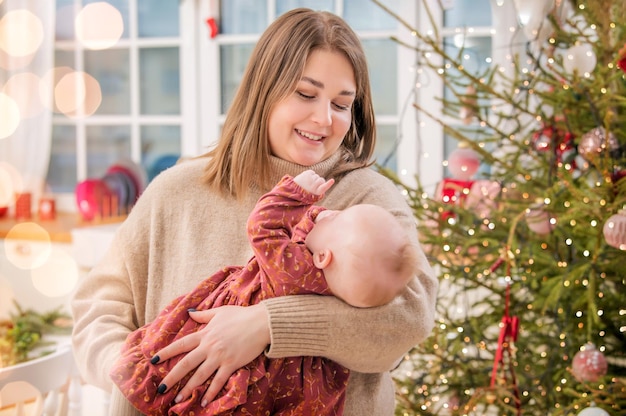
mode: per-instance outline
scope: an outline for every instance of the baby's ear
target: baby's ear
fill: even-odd
[[[314,264],[317,268],[322,269],[326,268],[330,263],[332,259],[332,252],[328,249],[324,249],[313,253],[313,260]]]

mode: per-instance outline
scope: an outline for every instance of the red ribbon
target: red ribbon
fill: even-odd
[[[505,350],[509,351],[511,341],[516,342],[519,330],[519,319],[515,316],[511,317],[509,314],[510,292],[510,284],[507,284],[505,298],[505,308],[503,317],[500,324],[500,331],[498,340],[497,349],[494,359],[494,363],[492,371],[491,383],[491,387],[494,387],[496,379],[498,366],[503,362],[503,356]],[[501,256],[491,267],[489,271],[493,272],[505,261]],[[510,275],[510,264],[507,262],[507,275]]]

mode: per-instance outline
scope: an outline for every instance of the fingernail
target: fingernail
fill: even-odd
[[[157,364],[160,360],[160,359],[159,355],[156,355],[150,360],[151,364]]]
[[[208,404],[206,400],[203,400],[201,403],[201,407],[206,407],[207,405]]]
[[[176,396],[175,401],[177,403],[181,402],[183,398],[181,394],[180,394]]]
[[[198,311],[194,308],[190,308],[188,309],[187,310],[188,313],[190,313]]]
[[[162,394],[167,390],[167,386],[164,384],[160,384],[157,389],[157,393]]]

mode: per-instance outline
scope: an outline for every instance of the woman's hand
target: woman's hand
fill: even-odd
[[[184,337],[157,352],[152,362],[161,362],[180,354],[187,353],[163,379],[159,391],[164,392],[179,381],[188,373],[196,369],[196,371],[176,397],[176,403],[191,396],[192,389],[204,383],[215,374],[202,400],[202,406],[206,406],[217,395],[229,378],[236,370],[245,365],[261,354],[270,342],[270,335],[267,312],[262,304],[245,307],[239,306],[224,306],[204,311],[190,312],[190,317],[198,323],[208,323],[202,330]]]

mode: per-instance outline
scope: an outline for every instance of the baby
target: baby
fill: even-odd
[[[203,327],[188,316],[188,309],[203,310],[224,305],[252,305],[270,297],[300,294],[333,295],[356,307],[374,307],[383,305],[394,299],[415,275],[417,264],[416,250],[408,236],[393,216],[382,207],[365,204],[355,205],[339,212],[314,205],[334,183],[334,179],[326,180],[310,169],[294,177],[286,176],[269,192],[259,199],[247,222],[247,231],[254,255],[246,265],[226,267],[203,281],[190,293],[176,299],[152,322],[131,333],[127,339],[120,358],[110,373],[113,381],[132,404],[144,414],[155,415],[313,414],[318,415],[334,415],[342,413],[349,370],[324,357],[295,357],[272,359],[262,355],[235,372],[217,397],[208,404],[201,400],[209,383],[196,387],[188,399],[176,401],[177,392],[188,382],[191,373],[169,389],[161,383],[162,378],[183,356],[160,362],[154,354],[172,342]]]

